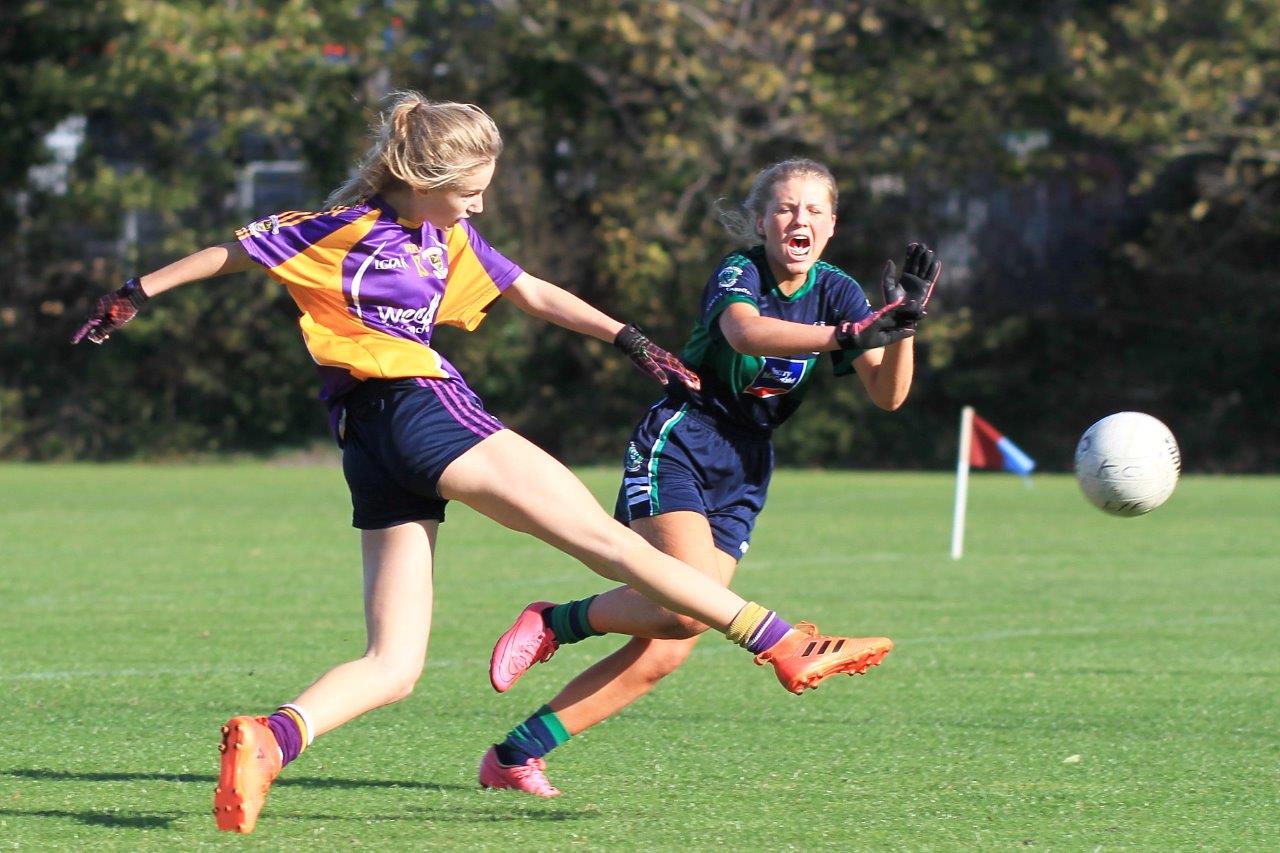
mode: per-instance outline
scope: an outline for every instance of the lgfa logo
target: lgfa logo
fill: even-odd
[[[374,268],[378,270],[393,270],[408,269],[408,264],[403,257],[390,257],[388,258],[378,258],[374,260]]]

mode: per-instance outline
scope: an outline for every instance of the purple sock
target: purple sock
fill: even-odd
[[[282,752],[282,768],[287,765],[299,755],[303,747],[301,734],[296,723],[289,715],[278,711],[270,716],[267,720],[267,724],[271,729]]]
[[[769,611],[748,640],[746,648],[753,653],[758,654],[771,648],[779,641],[792,629],[791,625],[783,620],[773,611]]]

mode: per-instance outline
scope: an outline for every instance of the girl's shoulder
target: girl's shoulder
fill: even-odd
[[[837,266],[825,261],[819,260],[814,266],[816,281],[825,286],[847,287],[851,286],[861,291],[861,285],[853,276]]]
[[[757,247],[737,249],[726,254],[718,263],[716,267],[717,272],[726,269],[735,269],[744,270],[750,267],[754,267],[758,269],[767,269],[767,262],[762,245]]]

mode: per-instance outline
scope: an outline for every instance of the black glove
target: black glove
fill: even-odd
[[[673,381],[678,380],[692,390],[700,390],[700,381],[698,376],[683,365],[678,358],[655,344],[633,324],[627,324],[616,336],[613,342],[615,346],[627,355],[641,371],[650,376],[664,386]]]
[[[141,306],[149,298],[141,287],[138,279],[132,278],[117,290],[100,297],[88,319],[71,338],[71,344],[77,344],[86,337],[94,344],[103,344],[112,333],[132,320]]]
[[[877,349],[913,336],[915,332],[914,328],[902,324],[893,313],[900,303],[891,303],[863,320],[842,322],[836,328],[835,336],[838,344],[842,350],[858,349],[863,350]]]
[[[934,252],[922,243],[911,243],[908,248],[901,276],[896,276],[893,261],[887,261],[882,277],[886,305],[901,297],[902,303],[894,313],[901,325],[913,328],[927,315],[926,308],[942,270],[942,262],[934,258]],[[894,299],[889,298],[892,289]]]

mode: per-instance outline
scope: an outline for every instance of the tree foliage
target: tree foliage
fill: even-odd
[[[797,420],[778,435],[783,458],[802,463],[940,466],[954,453],[954,414],[973,402],[1050,467],[1066,466],[1076,434],[1093,418],[1124,407],[1151,411],[1175,426],[1193,467],[1250,470],[1280,465],[1280,444],[1263,417],[1277,391],[1274,369],[1280,281],[1267,262],[1280,225],[1277,204],[1280,10],[1264,0],[1014,3],[1007,0],[915,0],[907,3],[756,0],[554,0],[311,2],[109,0],[89,5],[22,0],[0,27],[7,204],[20,224],[0,247],[14,276],[0,293],[0,455],[39,458],[284,447],[316,439],[322,427],[288,298],[260,275],[229,278],[152,302],[139,320],[100,351],[70,350],[64,338],[101,288],[202,245],[227,239],[233,227],[270,210],[244,210],[235,191],[250,162],[295,160],[306,165],[298,205],[313,206],[346,175],[384,92],[401,86],[483,105],[503,127],[507,148],[481,229],[506,254],[675,346],[687,331],[704,278],[731,244],[715,220],[716,199],[740,200],[756,169],[784,156],[812,156],[829,163],[841,183],[840,226],[826,257],[867,282],[913,238],[937,244],[947,262],[943,287],[922,339],[913,401],[892,416],[873,411],[855,384],[824,378]],[[603,344],[542,327],[501,306],[477,335],[442,334],[441,343],[503,419],[572,459],[610,458],[651,389]],[[86,116],[89,132],[60,193],[29,178],[48,130],[70,115]],[[919,455],[920,434],[938,436],[933,453]]]

